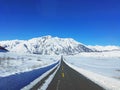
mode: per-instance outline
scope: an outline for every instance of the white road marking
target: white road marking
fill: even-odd
[[[60,79],[59,81],[58,79],[57,86],[56,90],[59,90]]]

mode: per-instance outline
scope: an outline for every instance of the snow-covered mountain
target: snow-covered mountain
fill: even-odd
[[[0,45],[1,45],[10,51],[14,52],[25,53],[31,53],[38,54],[47,55],[51,55],[58,54],[56,55],[62,54],[66,55],[75,54],[82,52],[90,52],[94,51],[90,49],[84,45],[76,41],[71,38],[62,38],[54,37],[47,35],[49,36],[38,37],[40,38],[35,38],[28,40],[16,40],[4,41],[0,41]]]
[[[115,46],[111,45],[105,46],[100,46],[98,45],[94,46],[88,45],[87,47],[93,50],[102,51],[113,51],[117,50],[118,51],[119,50],[120,52],[120,46]]]

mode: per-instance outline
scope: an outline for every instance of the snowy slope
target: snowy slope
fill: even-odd
[[[10,51],[22,53],[32,53],[37,54],[48,55],[52,55],[56,54],[58,55],[63,54],[67,55],[74,54],[82,52],[91,52],[92,50],[88,48],[84,45],[70,38],[61,38],[49,36],[42,36],[44,37],[35,38],[28,40],[17,40],[5,41],[1,41],[0,44],[1,45]]]
[[[117,50],[118,51],[119,50],[120,52],[120,46],[110,46],[112,45],[104,46],[98,46],[100,45],[93,46],[90,45],[86,46],[94,50],[103,51],[112,51]]]

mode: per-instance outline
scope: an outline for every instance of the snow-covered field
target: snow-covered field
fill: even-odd
[[[97,83],[103,87],[104,87],[108,90],[120,90],[120,51],[111,51],[107,52],[96,52],[82,53],[75,55],[68,56],[64,56],[65,60],[68,65],[76,70],[88,78]],[[24,54],[12,53],[8,52],[6,53],[0,53],[0,77],[4,77],[13,74],[23,72],[30,71],[37,68],[43,67],[47,65],[49,65],[59,60],[60,60],[60,56],[54,55],[42,55],[28,54]]]
[[[60,60],[60,56],[57,56],[53,55],[55,56],[43,55],[27,54],[23,54],[13,53],[7,52],[9,53],[0,53],[0,77],[4,77],[12,74],[24,72],[33,70],[34,69],[35,69],[46,66],[47,65],[49,65],[56,62],[56,61]]]
[[[84,75],[93,81],[99,84],[109,90],[120,90],[120,51],[112,51],[110,52],[104,52],[86,53],[82,53],[78,55],[70,56],[65,56],[65,61],[67,61],[67,62],[72,68],[76,69],[76,70]]]
[[[100,51],[109,51],[120,50],[120,46],[109,45],[105,46],[98,46],[100,45],[93,46],[89,45],[86,47]]]

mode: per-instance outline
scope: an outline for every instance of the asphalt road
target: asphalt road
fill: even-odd
[[[59,63],[60,62],[57,62],[53,64],[52,65],[37,69],[30,71],[20,73],[12,75],[5,77],[0,77],[0,90],[20,90],[27,85],[31,84],[29,83],[33,81],[34,81],[34,80],[42,75],[42,74],[51,69]]]
[[[52,81],[49,85],[47,89],[48,90],[106,90],[104,89],[90,80],[85,77],[74,70],[65,64],[63,60],[61,60],[61,64],[60,67]]]

